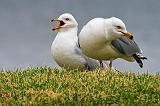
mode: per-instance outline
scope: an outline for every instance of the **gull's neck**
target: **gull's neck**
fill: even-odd
[[[78,29],[77,27],[72,27],[70,28],[64,28],[60,29],[59,33],[69,33],[67,32],[71,33],[72,32],[77,33]]]
[[[67,40],[73,41],[77,41],[78,39],[77,33],[78,29],[79,28],[76,27],[72,28],[67,28],[63,29],[58,32],[58,36]]]

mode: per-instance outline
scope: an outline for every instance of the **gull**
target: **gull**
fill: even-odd
[[[58,30],[57,36],[55,38],[52,44],[51,49],[51,53],[53,57],[57,64],[61,67],[72,69],[85,69],[92,70],[97,68],[100,67],[100,63],[103,65],[107,65],[101,62],[103,61],[98,62],[100,61],[93,59],[92,59],[84,55],[81,50],[78,44],[78,38],[77,34],[78,28],[78,24],[74,17],[70,14],[68,13],[66,13],[61,15],[56,19],[52,19],[51,22],[59,22],[59,25],[52,28],[52,30]]]
[[[142,55],[142,51],[138,46],[134,40],[132,34],[126,30],[125,23],[124,25],[123,21],[118,18],[114,17],[110,17],[112,18],[103,19],[105,18],[95,18],[89,21],[82,29],[79,35],[79,40],[78,40],[82,51],[86,56],[99,60],[110,60],[109,68],[111,69],[112,67],[112,61],[118,58],[120,58],[126,60],[130,62],[136,61],[142,69],[143,65],[143,64],[142,60],[147,59],[147,58]]]

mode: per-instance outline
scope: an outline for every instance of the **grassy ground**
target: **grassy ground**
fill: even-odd
[[[117,72],[119,71],[113,72],[108,72],[100,70],[89,72],[81,72],[77,70],[73,70],[67,71],[68,70],[59,71],[58,69],[54,69],[47,67],[41,67],[39,68],[29,68],[25,70],[21,71],[11,72],[0,72],[0,105],[54,105],[58,106],[63,105],[83,105],[87,106],[94,105],[132,105],[160,105],[160,75],[137,74],[131,73]]]

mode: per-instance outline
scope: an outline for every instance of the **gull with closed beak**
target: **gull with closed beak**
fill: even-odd
[[[110,17],[112,18],[103,19],[105,18],[97,18],[93,19],[86,24],[82,29],[79,35],[79,42],[82,52],[89,57],[99,60],[110,60],[110,65],[109,63],[110,70],[112,67],[112,61],[118,58],[121,58],[128,61],[132,62],[136,60],[136,61],[142,69],[143,65],[143,64],[142,60],[147,59],[147,58],[142,55],[142,51],[138,46],[134,40],[132,34],[127,31],[124,23],[120,19],[115,17]]]

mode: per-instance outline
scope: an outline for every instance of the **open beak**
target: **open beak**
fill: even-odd
[[[129,32],[125,32],[121,31],[121,32],[123,35],[124,36],[132,40],[133,39],[133,35]]]
[[[61,29],[64,24],[65,24],[62,20],[56,19],[52,19],[51,22],[59,22],[59,25],[57,26],[55,26],[51,29],[53,30],[57,30]]]

